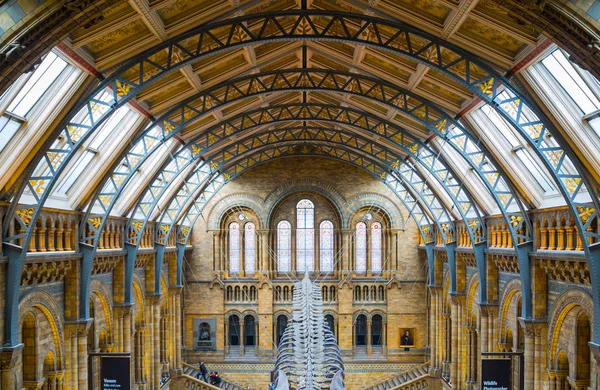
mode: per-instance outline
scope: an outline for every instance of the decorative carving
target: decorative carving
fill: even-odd
[[[71,261],[49,261],[39,260],[41,261],[30,262],[26,263],[23,269],[21,279],[21,285],[30,285],[60,281],[64,279],[67,273],[72,267]]]
[[[519,273],[519,266],[518,261],[515,255],[507,254],[490,254],[492,260],[499,270],[499,271],[515,273]]]
[[[543,259],[540,259],[540,266],[551,279],[575,283],[590,284],[590,274],[588,264],[585,259],[578,260],[572,259],[552,259],[547,258]]]
[[[450,300],[453,305],[464,305],[465,303],[466,298],[465,294],[457,293],[450,293],[449,296]]]
[[[16,365],[19,360],[19,353],[17,353],[17,350],[12,350],[10,351],[4,351],[0,353],[0,370],[9,370],[15,368]]]
[[[135,263],[134,268],[144,268],[149,261],[153,261],[153,254],[139,254],[137,255]]]
[[[113,271],[116,267],[119,261],[124,261],[124,256],[111,256],[101,257],[95,256],[93,267],[92,274],[98,274],[109,273]]]
[[[457,257],[459,261],[461,261],[467,266],[476,268],[477,266],[474,253],[457,253]]]

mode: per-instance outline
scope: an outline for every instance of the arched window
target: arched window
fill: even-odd
[[[237,315],[233,315],[229,317],[229,344],[235,346],[239,346],[240,344],[240,327],[239,318]]]
[[[335,335],[335,322],[334,318],[331,314],[327,314],[325,317],[325,320],[329,327],[329,328],[334,335]]]
[[[381,315],[376,315],[372,316],[371,331],[371,342],[372,346],[381,346],[382,344],[382,334],[383,328],[382,319]]]
[[[322,272],[333,272],[334,268],[334,262],[333,258],[334,256],[333,233],[333,222],[326,220],[320,223],[320,270]]]
[[[245,223],[244,242],[244,260],[245,272],[248,274],[254,274],[255,270],[256,256],[255,252],[256,246],[256,238],[255,225],[251,222]]]
[[[355,343],[356,341],[356,346],[365,346],[367,343],[367,321],[366,316],[361,314],[357,317],[356,322],[356,338]]]
[[[239,224],[233,221],[229,226],[229,271],[232,273],[239,273],[240,269],[240,239]]]
[[[296,209],[297,213],[296,244],[296,270],[299,272],[310,272],[314,271],[314,205],[310,200],[304,199],[298,202]]]
[[[277,268],[278,272],[291,272],[291,226],[289,222],[284,220],[279,222],[277,226]]]
[[[245,338],[244,343],[245,346],[252,346],[256,345],[255,318],[251,315],[246,315],[244,318],[244,334]]]
[[[374,222],[371,226],[371,271],[374,273],[380,273],[382,270],[382,225],[378,222]]]
[[[363,221],[356,224],[356,273],[366,273],[367,242],[366,231],[366,225]]]
[[[288,320],[287,316],[283,315],[279,315],[277,318],[277,326],[276,330],[277,338],[276,342],[278,346],[284,333],[288,323]]]

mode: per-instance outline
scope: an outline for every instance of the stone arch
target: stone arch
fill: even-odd
[[[505,339],[506,337],[507,317],[511,302],[512,302],[513,298],[519,298],[521,294],[521,284],[519,279],[513,279],[505,285],[503,292],[502,298],[500,302],[499,317],[499,331],[498,340],[500,341]]]
[[[385,322],[387,321],[387,317],[386,313],[382,310],[378,309],[375,309],[371,311],[367,313],[366,312],[367,318],[370,322],[371,321],[374,315],[379,315],[381,316],[383,321]]]
[[[54,353],[57,370],[63,370],[65,365],[64,360],[64,348],[63,339],[64,331],[61,312],[54,298],[48,292],[41,290],[35,290],[27,293],[23,296],[19,305],[19,313],[21,313],[19,319],[19,327],[20,327],[26,315],[32,313],[33,309],[37,309],[44,314],[49,324],[52,335],[52,339],[54,346]]]
[[[272,191],[266,198],[264,203],[265,207],[268,211],[266,220],[270,221],[273,212],[277,204],[279,204],[289,195],[299,192],[307,192],[319,195],[330,202],[340,218],[342,225],[344,229],[344,222],[347,217],[344,211],[344,206],[347,202],[340,193],[332,186],[324,182],[313,179],[299,179],[289,181]]]
[[[401,212],[397,205],[388,198],[380,194],[368,193],[364,193],[348,199],[345,209],[345,213],[348,217],[343,226],[350,226],[352,218],[356,212],[365,207],[376,207],[380,209],[382,213],[386,215],[390,224],[390,228],[395,229],[404,229],[405,227],[404,220]]]
[[[99,280],[93,280],[90,285],[90,289],[91,291],[90,295],[94,295],[98,298],[102,305],[102,307],[106,321],[106,325],[109,335],[112,334],[112,328],[113,318],[112,320],[113,297],[105,283]]]
[[[142,288],[139,282],[134,280],[133,284],[134,308],[134,315],[135,326],[142,325],[145,323],[144,304],[145,300],[144,297],[145,295]]]
[[[479,290],[478,292],[479,283],[478,274],[474,273],[470,278],[468,283],[467,292],[467,299],[466,303],[467,315],[467,324],[471,324],[472,326],[476,326],[479,314],[479,310],[477,308],[477,302],[476,298],[479,298]]]
[[[565,291],[565,292],[559,296],[554,304],[549,324],[548,343],[548,348],[547,352],[548,360],[550,364],[554,363],[558,353],[559,334],[564,320],[574,307],[579,307],[586,315],[592,325],[594,321],[594,317],[592,297],[587,293],[582,290],[576,289]]]
[[[43,365],[43,369],[44,377],[47,373],[51,373],[57,371],[57,364],[55,355],[54,351],[48,351],[45,356],[44,359]]]
[[[220,224],[227,212],[233,208],[238,207],[244,207],[254,211],[258,219],[259,229],[265,229],[268,221],[264,202],[259,197],[249,194],[240,193],[229,195],[219,200],[211,209],[208,214],[207,230],[216,230],[220,228]]]

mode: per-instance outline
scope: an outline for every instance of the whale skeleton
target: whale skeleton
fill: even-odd
[[[344,383],[344,367],[337,342],[323,314],[323,305],[320,288],[312,282],[306,271],[302,280],[296,283],[294,288],[292,317],[288,320],[288,324],[280,341],[275,366],[275,390],[345,390]]]

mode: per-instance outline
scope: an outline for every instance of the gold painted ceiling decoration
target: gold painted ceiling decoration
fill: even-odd
[[[171,74],[138,94],[137,101],[154,116],[203,89],[244,73],[253,73],[302,67],[304,46],[306,67],[356,72],[369,76],[389,80],[440,105],[453,114],[457,114],[473,100],[474,96],[462,86],[438,72],[425,68],[414,61],[379,49],[339,42],[306,41],[302,42],[273,42],[241,48],[215,55]],[[101,72],[109,74],[116,65],[170,38],[204,23],[238,16],[300,8],[303,1],[285,0],[152,0],[129,0],[118,5],[105,14],[104,20],[88,29],[74,30],[71,35],[72,48]],[[504,73],[515,66],[524,55],[533,50],[541,38],[529,27],[520,25],[487,0],[455,2],[451,0],[307,0],[307,9],[338,11],[372,15],[408,23],[483,57]],[[278,92],[213,112],[214,121],[225,115],[232,115],[253,105],[300,101],[302,93]],[[332,101],[343,101],[393,118],[394,114],[387,108],[361,98],[339,94]],[[331,104],[332,94],[314,91],[307,94],[306,100]],[[424,55],[441,56],[449,62],[451,53],[430,53]],[[160,63],[167,53],[157,53],[156,62]]]

